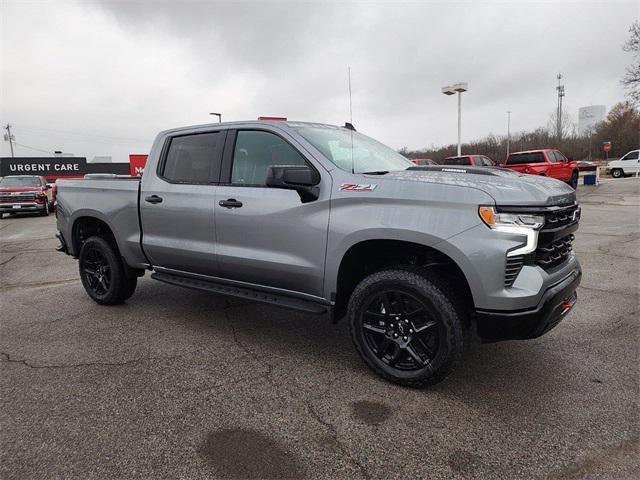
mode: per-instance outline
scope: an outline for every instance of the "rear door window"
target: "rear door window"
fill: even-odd
[[[161,176],[170,182],[195,184],[200,183],[211,183],[217,181],[221,162],[221,152],[224,141],[224,131],[211,132],[173,137],[170,141],[162,171]]]
[[[545,161],[543,154],[540,152],[535,152],[533,153],[527,153],[510,155],[507,160],[507,165],[516,165],[536,163],[544,163]]]

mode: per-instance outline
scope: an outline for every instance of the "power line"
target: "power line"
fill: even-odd
[[[33,147],[19,143],[14,141],[15,145],[21,146],[21,147],[41,152],[50,154],[54,154],[54,152],[49,151]],[[12,155],[13,157],[13,153],[12,151]]]

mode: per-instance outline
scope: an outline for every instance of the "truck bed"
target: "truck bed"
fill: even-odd
[[[58,180],[57,185],[58,192],[56,200],[59,222],[66,227],[61,229],[65,235],[66,242],[71,248],[72,234],[72,226],[76,220],[84,216],[89,216],[97,218],[105,222],[116,235],[116,239],[121,254],[132,262],[132,266],[147,264],[140,245],[141,235],[139,216],[140,184],[140,177],[119,177],[106,175],[104,176],[89,176],[82,179],[74,179]],[[79,252],[72,252],[76,257]]]

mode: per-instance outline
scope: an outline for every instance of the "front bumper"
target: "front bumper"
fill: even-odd
[[[45,203],[29,202],[28,203],[22,202],[18,202],[14,203],[4,203],[0,204],[0,213],[11,213],[30,212],[41,211],[45,209]]]
[[[577,288],[580,283],[582,274],[579,266],[563,279],[563,280],[547,289],[536,307],[532,309],[512,311],[477,310],[476,314],[478,334],[483,341],[490,342],[520,339],[520,340],[536,338],[546,333],[557,325],[568,313],[573,307],[577,300]]]

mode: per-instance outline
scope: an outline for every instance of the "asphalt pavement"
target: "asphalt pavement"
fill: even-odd
[[[143,277],[134,296],[125,305],[110,307],[97,306],[84,292],[78,278],[76,260],[55,252],[55,217],[8,217],[0,221],[0,477],[4,479],[51,478],[430,478],[493,478],[614,479],[640,478],[639,385],[640,180],[631,178],[578,189],[584,212],[574,246],[585,271],[576,307],[556,329],[539,339],[470,346],[462,367],[443,383],[424,390],[402,388],[378,378],[362,363],[352,347],[346,323],[331,324],[327,319],[169,286]]]

